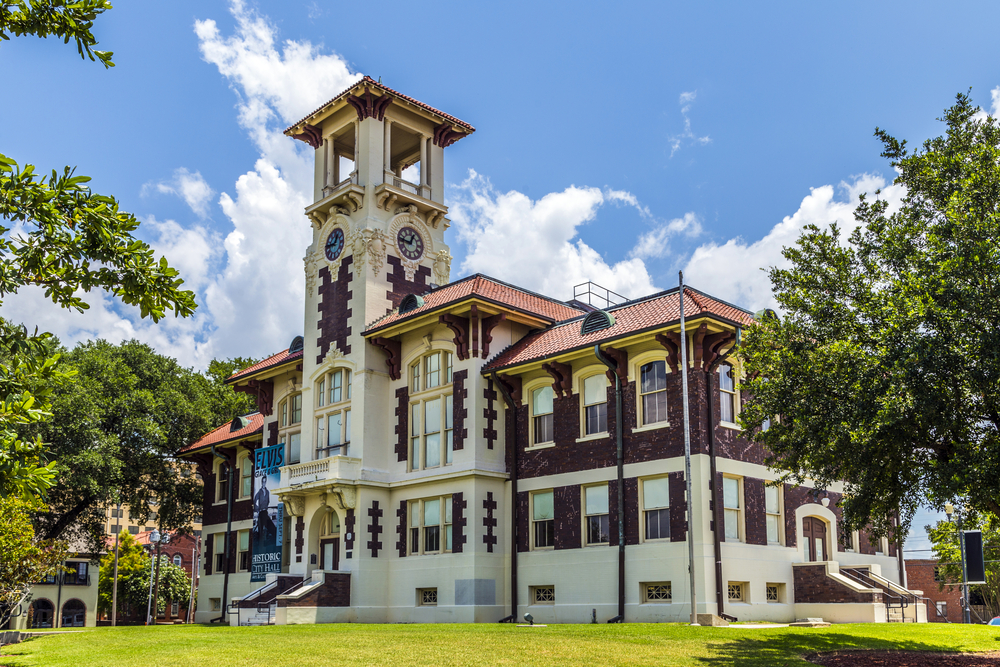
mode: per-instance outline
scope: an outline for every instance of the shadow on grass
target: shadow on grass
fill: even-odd
[[[745,637],[715,645],[712,656],[696,658],[698,662],[705,665],[752,667],[765,667],[810,664],[799,661],[800,656],[817,653],[845,650],[872,650],[950,652],[960,650],[955,643],[945,640],[941,642],[882,639],[841,632],[818,632],[804,630],[800,633],[753,637]]]

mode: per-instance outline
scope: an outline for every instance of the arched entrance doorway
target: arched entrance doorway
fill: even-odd
[[[340,519],[337,511],[331,511],[322,521],[319,540],[319,560],[318,567],[323,570],[339,570]]]
[[[30,622],[31,622],[31,628],[53,628],[54,607],[53,603],[46,599],[39,599],[32,602]]]
[[[61,627],[85,627],[86,608],[83,602],[77,599],[72,599],[65,603],[62,610],[61,621]]]
[[[829,551],[827,542],[828,526],[826,522],[814,516],[808,516],[803,518],[803,533],[804,549],[806,559],[811,562],[828,560]]]

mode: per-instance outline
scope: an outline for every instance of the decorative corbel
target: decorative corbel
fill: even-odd
[[[439,322],[446,325],[454,334],[453,341],[456,347],[457,356],[461,360],[468,359],[469,319],[450,314],[441,314],[439,317]]]
[[[449,123],[442,123],[435,128],[433,135],[433,143],[442,148],[446,148],[467,135],[466,133],[455,130]]]
[[[713,366],[721,355],[721,350],[728,345],[735,342],[736,335],[732,332],[723,332],[710,335],[705,338],[703,343],[704,353],[704,369],[706,373],[712,372]]]
[[[680,336],[679,332],[668,332],[665,334],[655,334],[655,340],[661,344],[668,352],[667,362],[673,372],[678,372],[679,368]]]
[[[353,208],[353,212],[357,212],[359,210],[363,207],[363,196],[357,193],[352,191],[347,191],[346,196],[352,204]]]
[[[611,370],[606,371],[606,375],[609,381],[614,383],[615,375],[617,375],[621,385],[626,384],[628,375],[628,353],[623,349],[616,348],[611,346],[607,346],[602,349],[603,354],[616,362],[616,369],[613,374]]]
[[[440,211],[431,211],[427,216],[427,221],[429,225],[436,229],[439,223],[444,217],[444,213]]]
[[[476,358],[479,356],[480,318],[477,304],[473,303],[471,306],[469,323],[472,341],[472,346],[471,357]]]
[[[518,376],[514,376],[501,374],[497,376],[497,380],[502,383],[507,393],[514,402],[516,407],[520,408],[522,405],[522,379]]]
[[[313,229],[317,230],[321,229],[328,219],[327,217],[316,211],[312,211],[309,215]]]
[[[703,357],[703,342],[708,332],[707,323],[703,321],[695,331],[693,337],[693,348],[694,360],[693,367],[696,371],[702,369]]]
[[[383,121],[386,108],[391,104],[392,98],[387,94],[377,97],[372,95],[370,89],[366,87],[365,92],[361,95],[350,94],[345,99],[355,110],[358,116],[359,121],[363,121],[367,118],[373,118],[379,121]]]
[[[305,497],[302,495],[289,494],[278,496],[284,505],[285,512],[288,516],[297,517],[304,516],[305,504]]]
[[[355,509],[357,505],[357,493],[355,487],[342,485],[336,485],[331,488],[331,492],[338,497],[343,510]]]
[[[292,134],[293,138],[303,141],[315,149],[319,149],[322,145],[323,141],[322,134],[322,130],[318,127],[308,124],[304,124],[302,133]]]
[[[553,378],[552,388],[560,398],[564,395],[569,396],[572,394],[572,369],[569,365],[554,361],[543,364],[542,368]]]
[[[392,380],[399,380],[401,377],[401,344],[397,341],[382,337],[377,337],[371,340],[372,344],[384,350],[388,356],[386,363],[389,368],[389,375]]]
[[[481,320],[482,338],[482,348],[481,355],[483,359],[488,358],[491,343],[493,339],[491,334],[494,328],[506,319],[506,313],[499,313]]]
[[[254,397],[258,411],[265,416],[270,416],[273,412],[273,398],[274,392],[273,385],[273,381],[252,379],[244,386],[233,386],[234,391],[248,394]]]

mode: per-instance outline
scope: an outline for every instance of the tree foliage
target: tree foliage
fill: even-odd
[[[31,513],[42,509],[38,503],[11,496],[6,498],[0,497],[0,628],[4,625],[30,593],[32,585],[50,576],[61,573],[61,565],[67,555],[65,544],[37,539],[30,518]]]
[[[903,142],[877,128],[876,133],[905,193],[900,209],[892,211],[884,198],[862,199],[854,214],[859,226],[845,240],[837,224],[825,229],[809,226],[794,246],[783,250],[792,267],[769,270],[775,295],[785,314],[779,319],[766,319],[746,333],[742,350],[749,378],[743,387],[751,398],[741,416],[742,425],[771,452],[768,464],[787,471],[793,481],[813,480],[822,487],[845,479],[844,518],[852,529],[870,522],[881,532],[891,531],[891,516],[900,512],[904,532],[916,508],[923,502],[939,508],[950,499],[965,498],[971,508],[1000,515],[1000,327],[1000,127],[961,94],[944,115],[945,135],[929,140],[911,154]],[[759,432],[764,420],[778,414],[781,419],[765,432]]]
[[[997,529],[1000,524],[994,517],[988,515],[964,517],[962,529],[967,530],[982,530],[983,547],[986,563],[986,583],[970,586],[970,598],[980,597],[987,608],[989,616],[985,620],[1000,615],[1000,562],[996,561],[1000,553],[1000,533]],[[939,521],[936,525],[925,527],[932,544],[934,557],[939,563],[939,571],[942,576],[941,589],[948,585],[952,586],[962,583],[961,552],[957,522]]]
[[[171,309],[178,317],[192,314],[196,306],[192,292],[181,289],[182,281],[163,257],[157,259],[149,245],[133,236],[140,223],[132,214],[120,210],[116,199],[90,191],[89,178],[68,167],[47,176],[39,174],[31,163],[23,166],[0,152],[0,300],[26,286],[39,286],[56,305],[81,311],[89,307],[82,294],[96,288],[110,292],[126,304],[138,307],[140,315],[158,321]],[[0,377],[0,495],[17,494],[25,496],[38,494],[53,483],[54,466],[41,464],[42,444],[38,442],[19,438],[18,427],[44,419],[49,412],[45,397],[59,377],[58,356],[49,353],[47,335],[9,329],[0,335],[0,355],[5,361]],[[111,53],[92,49],[98,43],[92,33],[93,21],[111,6],[106,0],[80,0],[69,3],[58,0],[0,2],[0,39],[28,35],[75,40],[80,55],[113,67]]]
[[[149,600],[151,580],[155,584],[155,560],[128,532],[120,534],[118,577],[118,618],[145,618]],[[157,601],[159,610],[164,610],[169,602],[178,602],[185,606],[190,598],[190,578],[182,567],[173,564],[168,556],[160,554],[159,591]],[[113,598],[114,572],[114,553],[111,549],[101,560],[98,607],[100,612],[110,614]]]

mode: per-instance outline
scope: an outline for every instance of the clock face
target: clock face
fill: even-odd
[[[399,230],[397,237],[397,245],[400,252],[405,258],[412,260],[418,260],[422,255],[424,251],[424,244],[422,239],[418,232],[411,227],[405,226]]]
[[[344,232],[338,228],[332,231],[326,240],[325,249],[325,255],[328,260],[333,261],[337,259],[343,250],[345,242]]]

